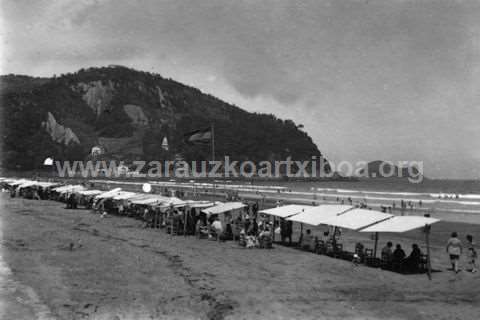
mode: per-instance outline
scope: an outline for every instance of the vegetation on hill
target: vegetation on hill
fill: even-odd
[[[47,79],[13,75],[1,76],[1,101],[3,146],[2,166],[9,169],[25,170],[40,167],[45,157],[52,156],[56,159],[83,160],[88,159],[91,148],[100,143],[101,139],[115,141],[116,145],[124,146],[114,152],[105,147],[106,153],[104,157],[129,161],[137,159],[148,160],[168,160],[180,155],[187,161],[209,159],[211,154],[209,146],[191,146],[184,143],[184,133],[214,125],[216,154],[220,157],[228,155],[234,160],[283,160],[289,156],[296,160],[305,160],[321,154],[311,138],[292,121],[279,119],[271,114],[250,113],[196,89],[158,75],[118,66],[82,69],[77,72]],[[41,125],[46,120],[48,111],[53,114],[58,123],[71,129],[80,140],[80,144],[63,145],[53,141]],[[148,124],[140,125],[132,120],[123,108],[126,104],[139,106],[148,119]],[[169,151],[161,150],[162,137],[168,137]],[[135,151],[130,147],[135,144]]]

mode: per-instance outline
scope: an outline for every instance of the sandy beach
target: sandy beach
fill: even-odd
[[[260,318],[273,319],[474,319],[480,311],[480,275],[462,272],[457,275],[446,269],[448,262],[443,246],[450,229],[456,228],[461,234],[467,230],[477,235],[480,228],[462,224],[440,223],[432,229],[432,263],[435,271],[432,282],[424,275],[404,275],[362,266],[355,267],[352,263],[277,245],[272,250],[244,249],[233,242],[219,242],[180,236],[173,237],[160,230],[142,228],[142,222],[134,219],[110,216],[104,219],[88,210],[66,210],[63,203],[9,198],[7,194],[1,194],[2,258],[10,272],[0,278],[2,290],[10,285],[9,294],[0,296],[4,319],[256,319]],[[407,245],[421,238],[417,231],[388,239]],[[344,235],[346,244],[361,239],[368,241],[367,236],[352,232]]]

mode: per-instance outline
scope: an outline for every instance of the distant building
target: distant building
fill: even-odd
[[[91,155],[92,157],[96,157],[106,152],[104,150],[101,146],[95,146],[93,147],[92,147],[91,151]]]
[[[167,137],[164,137],[162,142],[161,146],[163,150],[168,151],[169,149]]]

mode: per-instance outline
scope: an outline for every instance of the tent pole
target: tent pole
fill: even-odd
[[[426,225],[425,228],[425,236],[427,251],[427,259],[426,264],[427,262],[427,274],[430,281],[432,279],[431,274],[431,270],[430,251],[430,244],[429,237],[431,225]]]
[[[373,255],[375,259],[376,257],[378,242],[378,232],[375,232],[375,236],[374,240],[375,239],[374,247],[374,251]]]
[[[300,223],[300,228],[301,226],[300,231],[301,233],[299,239],[300,241],[300,239],[303,240],[303,223]],[[299,241],[300,242],[299,245],[301,245],[301,242]]]
[[[185,206],[184,213],[184,227],[183,234],[184,232],[184,237],[186,237],[187,223],[188,216],[187,212],[187,208]]]
[[[337,227],[335,226],[333,226],[332,242],[334,252],[336,249],[336,233]]]
[[[272,244],[275,240],[275,216],[273,216],[273,223],[271,228],[272,230]]]

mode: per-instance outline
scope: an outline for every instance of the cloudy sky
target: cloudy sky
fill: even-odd
[[[424,161],[426,175],[433,177],[464,178],[480,178],[480,1],[383,1],[366,0],[360,1],[283,1],[196,0],[156,1],[103,1],[99,0],[43,1],[3,0],[1,4],[1,74],[16,73],[45,76],[73,71],[83,67],[119,64],[157,73],[194,86],[250,111],[273,113],[303,125],[325,155],[333,161],[408,160]]]

